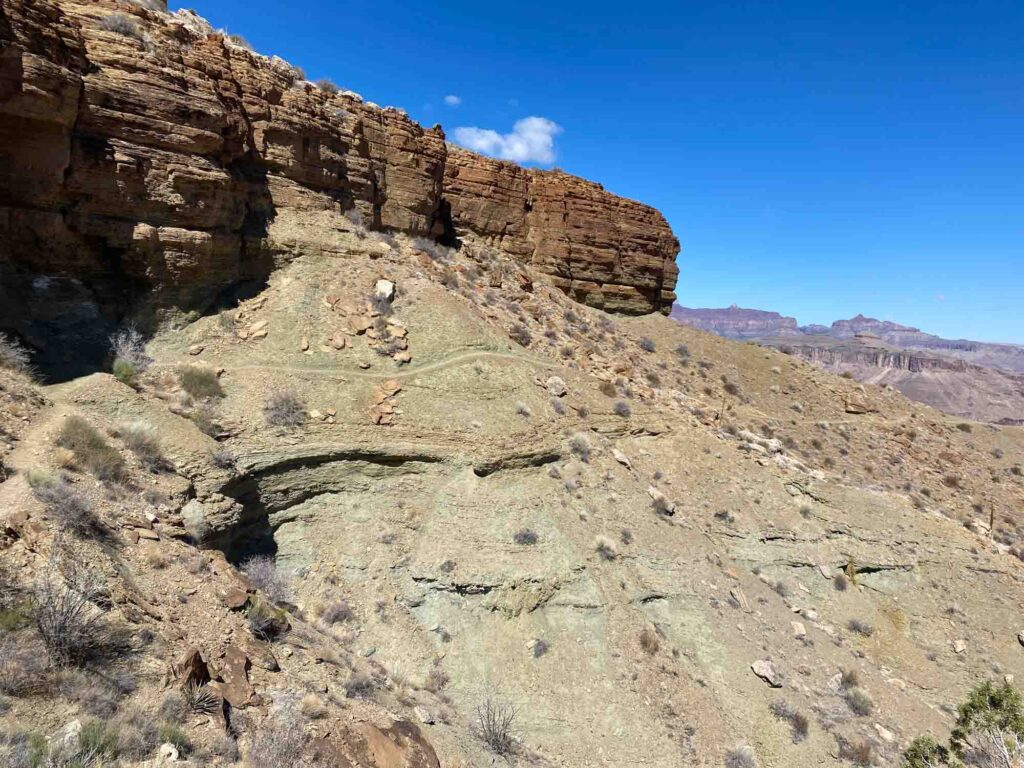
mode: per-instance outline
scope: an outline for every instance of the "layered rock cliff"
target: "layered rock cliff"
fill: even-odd
[[[516,254],[582,301],[626,313],[668,311],[673,297],[678,243],[660,213],[564,173],[529,170],[448,147],[440,126],[425,130],[397,109],[379,107],[350,92],[316,87],[287,62],[258,54],[218,32],[189,11],[170,13],[120,1],[5,0],[0,6],[0,327],[14,330],[47,356],[60,338],[76,347],[99,345],[105,330],[141,308],[202,309],[222,291],[265,278],[275,265],[312,246],[330,251],[330,230],[351,227],[343,213],[355,209],[369,227],[452,241],[463,235],[482,238]]]
[[[691,308],[674,305],[671,311],[671,317],[681,323],[728,338],[739,339],[747,339],[771,336],[798,335],[797,319],[774,312],[741,308],[735,305],[727,308]]]

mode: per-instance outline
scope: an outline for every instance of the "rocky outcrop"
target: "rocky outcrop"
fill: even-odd
[[[799,334],[796,318],[783,316],[778,313],[752,309],[746,309],[733,305],[727,308],[716,309],[710,308],[690,308],[674,305],[671,311],[671,317],[681,323],[728,338],[740,339]]]
[[[264,280],[275,264],[311,247],[330,248],[330,230],[353,226],[342,214],[354,208],[367,226],[429,237],[453,236],[445,227],[473,230],[506,246],[585,301],[624,311],[647,312],[671,303],[677,244],[661,214],[566,174],[531,171],[448,149],[440,126],[424,130],[398,109],[377,107],[351,92],[317,87],[287,62],[258,54],[218,32],[190,11],[169,13],[118,0],[6,0],[0,8],[0,322],[40,348],[100,345],[109,327],[142,304],[155,308],[203,308],[225,288]],[[446,175],[449,153],[456,159]]]
[[[656,309],[668,312],[675,298],[674,287],[679,271],[674,261],[680,246],[662,214],[648,206],[609,194],[602,186],[561,172],[521,168],[510,162],[490,159],[450,146],[445,172],[445,200],[450,206],[451,221],[457,236],[477,238],[514,255],[554,278],[554,283],[577,300],[613,311],[640,314]]]

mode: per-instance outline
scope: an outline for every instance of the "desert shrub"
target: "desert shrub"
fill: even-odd
[[[154,470],[165,468],[167,463],[158,439],[156,427],[146,422],[140,421],[134,421],[121,425],[118,429],[118,434],[128,449],[132,451],[142,464],[149,469]]]
[[[71,451],[77,464],[90,472],[102,480],[122,480],[125,475],[125,466],[122,458],[116,450],[107,444],[99,432],[80,416],[69,416],[63,423],[56,439],[56,444]]]
[[[158,709],[157,715],[161,720],[169,722],[178,723],[184,722],[190,711],[190,707],[183,692],[171,690],[167,692],[164,696]]]
[[[184,757],[190,754],[193,750],[193,745],[187,734],[177,725],[170,723],[164,723],[158,728],[159,738],[161,743],[168,743],[174,746],[178,751],[180,756]]]
[[[534,643],[532,651],[534,658],[539,658],[545,655],[550,649],[550,643],[543,639],[537,639]]]
[[[481,738],[491,751],[500,756],[511,756],[516,752],[518,744],[513,732],[513,728],[517,714],[517,710],[514,706],[496,701],[488,698],[477,710]]]
[[[584,434],[580,433],[576,433],[569,438],[569,447],[573,454],[577,456],[582,462],[589,462],[591,457],[592,449],[590,442]]]
[[[234,469],[236,465],[236,458],[232,452],[225,448],[220,448],[213,453],[211,457],[212,463],[218,468],[228,470]]]
[[[143,41],[143,35],[136,22],[129,17],[123,14],[110,14],[100,19],[99,26],[102,30]]]
[[[321,617],[321,621],[329,626],[339,623],[351,621],[354,617],[354,613],[349,603],[345,600],[337,600],[329,605],[324,611]]]
[[[647,337],[642,337],[638,344],[641,349],[646,352],[651,353],[656,352],[656,346],[655,342],[651,339]]]
[[[845,669],[841,671],[841,686],[844,690],[855,686],[859,685],[859,675],[856,670],[851,668],[852,669]]]
[[[538,542],[539,538],[536,532],[529,528],[525,528],[516,532],[513,536],[514,543],[521,545],[534,545]]]
[[[290,576],[278,567],[272,557],[264,555],[258,555],[250,558],[242,564],[241,569],[243,573],[256,588],[261,590],[272,602],[279,603],[290,599],[292,592],[292,586]]]
[[[657,654],[660,649],[660,642],[656,633],[649,628],[644,628],[639,635],[639,643],[643,651],[652,656]]]
[[[947,748],[939,744],[930,736],[921,736],[916,738],[902,754],[904,768],[939,768],[948,764],[950,754]]]
[[[128,386],[134,386],[138,372],[136,368],[131,362],[118,358],[113,361],[112,372],[115,378],[122,383]]]
[[[834,577],[833,582],[834,589],[837,591],[843,592],[847,590],[849,585],[849,581],[845,574],[840,573]]]
[[[615,385],[609,381],[602,381],[598,388],[600,392],[608,397],[614,397],[618,394]]]
[[[648,381],[651,386],[656,388],[661,386],[661,378],[655,371],[649,371],[645,374]]]
[[[809,731],[809,719],[794,707],[782,700],[779,700],[770,705],[771,712],[779,719],[790,723],[792,732],[791,734],[793,743],[797,743],[801,742],[807,738]]]
[[[844,697],[848,707],[855,714],[859,716],[867,716],[873,711],[873,702],[866,692],[860,688],[852,685],[845,690]]]
[[[726,393],[737,398],[741,393],[741,387],[736,383],[723,376],[723,388]]]
[[[509,331],[510,337],[523,347],[528,347],[532,340],[532,337],[527,327],[522,324],[515,324]]]
[[[59,541],[49,567],[37,579],[32,589],[35,627],[51,660],[58,665],[80,665],[106,656],[117,649],[117,638],[97,604],[107,596],[106,584],[100,573],[89,566],[81,554],[66,550]]]
[[[148,757],[161,743],[160,730],[150,714],[137,710],[120,718],[116,724],[119,737],[119,756],[123,759],[141,761]]]
[[[347,698],[369,698],[378,686],[378,682],[370,674],[360,671],[353,671],[344,685]]]
[[[845,739],[839,739],[839,745],[838,754],[840,759],[849,761],[859,766],[872,766],[875,761],[874,747],[866,740],[855,743],[850,742]]]
[[[15,338],[0,332],[0,367],[26,373],[31,371],[31,357],[27,349]]]
[[[957,723],[952,732],[950,741],[951,751],[970,765],[991,766],[1016,765],[1024,755],[1024,702],[1019,691],[1008,682],[998,688],[989,680],[971,691],[967,700],[958,709]]]
[[[514,406],[515,413],[524,417],[528,417],[531,415],[531,411],[527,405],[521,401],[517,401]]]
[[[34,494],[45,506],[60,528],[79,536],[93,535],[101,530],[100,523],[87,499],[62,476],[34,472],[29,474],[28,479]]]
[[[307,415],[306,404],[294,390],[285,390],[271,395],[266,401],[263,409],[264,417],[267,423],[273,426],[299,426],[305,422]]]
[[[869,637],[873,634],[874,630],[872,625],[859,619],[854,618],[849,621],[847,626],[849,630],[865,637]]]
[[[561,399],[555,397],[550,399],[550,403],[554,412],[558,415],[565,415],[566,412],[565,407]]]
[[[250,630],[255,637],[269,641],[274,639],[287,630],[288,624],[284,616],[284,612],[262,598],[257,597],[250,600],[246,612],[246,617]]]
[[[181,388],[189,395],[198,400],[223,397],[224,393],[215,370],[197,365],[181,366],[177,372]]]
[[[743,745],[735,748],[726,753],[724,764],[725,768],[760,768],[754,751],[751,747]]]
[[[614,406],[613,409],[614,414],[621,417],[626,418],[631,417],[631,409],[628,403],[621,401],[617,401]]]
[[[167,10],[167,4],[166,0],[129,0],[134,4],[148,10],[160,12]]]
[[[972,432],[972,425],[966,422],[962,422],[957,424],[957,429],[963,432],[968,433]]]
[[[675,353],[679,361],[684,365],[688,364],[691,354],[686,344],[679,344],[675,349]]]
[[[597,536],[594,541],[594,546],[595,550],[602,560],[609,561],[614,560],[617,555],[617,549],[614,541],[604,536]]]
[[[224,32],[224,37],[229,41],[235,45],[250,51],[252,51],[253,47],[249,41],[243,36],[239,34]]]
[[[137,374],[145,372],[153,362],[153,358],[146,353],[145,346],[145,339],[134,326],[129,325],[109,337],[110,350],[114,358],[114,364],[113,369],[115,377],[127,384],[132,384]]]
[[[674,509],[670,501],[666,497],[659,495],[652,498],[651,504],[655,513],[661,516],[672,516],[674,513]]]
[[[340,89],[334,82],[327,78],[324,78],[317,80],[315,84],[319,90],[329,95],[335,95],[339,93]]]
[[[280,707],[251,734],[246,763],[251,768],[326,768],[336,765],[336,760],[330,760],[316,753],[316,745],[307,735],[304,728],[304,720],[294,701],[288,701],[285,705]]]

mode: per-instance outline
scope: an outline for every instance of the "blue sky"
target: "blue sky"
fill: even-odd
[[[1024,343],[1024,2],[851,2],[613,3],[565,1],[508,3],[309,0],[189,0],[186,6],[247,39],[262,53],[275,53],[304,68],[311,79],[327,77],[377,103],[399,106],[427,126],[439,121],[453,140],[459,127],[481,129],[458,134],[466,142],[600,181],[611,191],[652,204],[664,212],[682,243],[679,302],[691,306],[744,306],[781,311],[805,323],[830,321],[861,312],[949,336]],[[550,121],[524,124],[515,143],[506,141],[516,122],[530,116]]]

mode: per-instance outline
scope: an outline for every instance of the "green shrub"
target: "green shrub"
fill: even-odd
[[[119,381],[128,386],[134,386],[138,371],[132,362],[120,358],[116,358],[112,369],[114,377]]]

